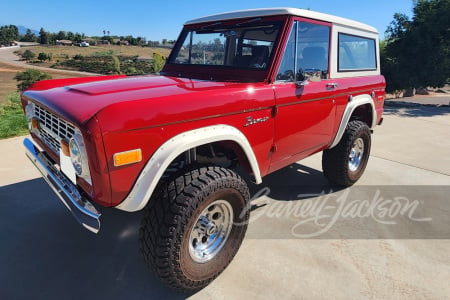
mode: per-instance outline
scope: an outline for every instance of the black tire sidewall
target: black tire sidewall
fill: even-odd
[[[364,124],[359,127],[359,129],[356,134],[353,134],[348,144],[347,151],[347,157],[349,157],[352,149],[353,145],[358,138],[362,139],[364,143],[364,148],[363,157],[358,168],[354,171],[351,170],[347,162],[347,175],[350,182],[355,183],[362,175],[367,165],[370,154],[371,144],[371,140],[369,128]]]
[[[194,211],[181,237],[180,250],[180,267],[184,275],[194,281],[203,281],[216,276],[227,266],[238,250],[243,239],[246,231],[249,214],[246,201],[242,194],[238,190],[231,188],[223,188],[215,191],[209,195]],[[200,263],[193,260],[189,252],[189,239],[191,231],[195,224],[201,212],[212,203],[217,200],[225,200],[230,204],[233,210],[233,225],[225,244],[216,256],[210,260],[204,263]]]
[[[249,218],[250,194],[246,182],[234,171],[218,166],[192,166],[177,171],[160,183],[151,200],[151,204],[147,206],[140,231],[140,240],[141,250],[147,263],[161,280],[178,291],[189,292],[197,291],[204,287],[217,277],[228,265],[236,254],[245,235]],[[233,212],[233,224],[227,240],[221,249],[211,260],[204,263],[200,263],[193,260],[189,251],[189,240],[192,229],[203,210],[216,200],[223,200],[229,203]]]
[[[354,184],[363,174],[367,165],[370,154],[371,144],[371,133],[367,124],[358,120],[353,120],[348,123],[344,133],[339,143],[334,148],[323,150],[322,161],[322,167],[325,177],[332,183],[340,187],[348,187]],[[364,151],[361,163],[355,171],[351,171],[349,167],[349,157],[354,143],[360,137],[364,143]]]

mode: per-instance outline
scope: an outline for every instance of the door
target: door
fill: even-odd
[[[314,21],[302,20],[293,21],[290,35],[277,73],[274,89],[276,100],[275,133],[275,150],[273,154],[270,170],[273,171],[308,156],[313,153],[321,150],[328,145],[333,137],[335,112],[335,100],[333,96],[337,94],[339,88],[336,83],[329,79],[329,56],[331,24]]]

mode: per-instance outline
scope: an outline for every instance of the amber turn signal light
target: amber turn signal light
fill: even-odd
[[[142,153],[141,149],[136,149],[132,150],[118,153],[115,153],[113,157],[114,165],[116,167],[130,164],[140,162],[142,159]]]
[[[33,117],[31,120],[31,124],[33,129],[39,130],[40,126],[39,121],[37,118]]]
[[[61,150],[64,155],[68,157],[70,156],[69,146],[69,142],[68,144],[67,140],[61,140],[60,142]]]

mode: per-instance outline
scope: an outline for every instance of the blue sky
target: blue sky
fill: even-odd
[[[413,0],[304,0],[300,1],[288,0],[211,0],[207,1],[201,0],[182,1],[172,0],[165,1],[99,0],[79,0],[75,1],[53,0],[42,1],[32,0],[14,0],[0,6],[0,24],[4,25],[15,24],[38,30],[42,27],[47,31],[56,32],[63,30],[84,33],[89,36],[102,35],[103,30],[109,30],[111,35],[124,35],[143,36],[149,40],[176,39],[184,21],[211,14],[234,10],[267,7],[293,7],[309,9],[320,12],[327,13],[360,21],[376,27],[383,38],[386,28],[393,18],[394,13],[399,12],[412,16]]]

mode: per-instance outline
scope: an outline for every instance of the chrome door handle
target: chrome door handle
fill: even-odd
[[[326,86],[328,88],[334,88],[338,87],[338,83],[327,83]]]

